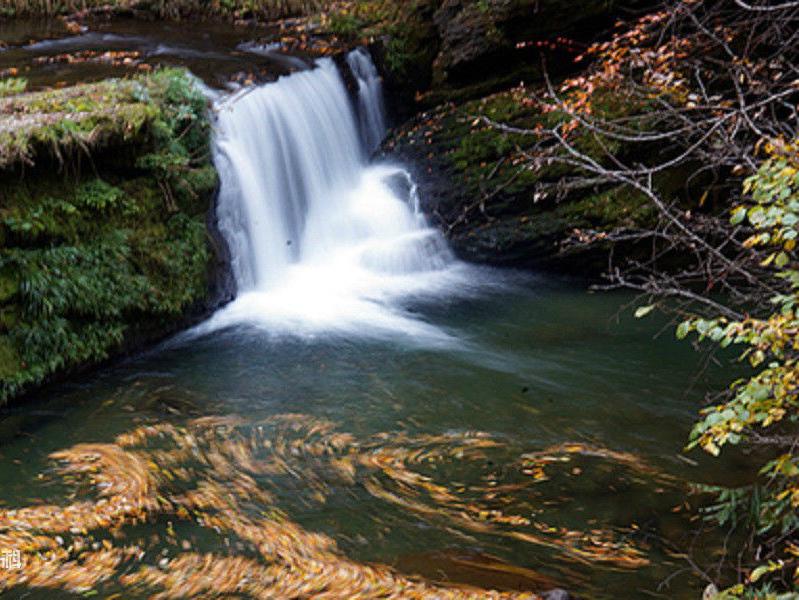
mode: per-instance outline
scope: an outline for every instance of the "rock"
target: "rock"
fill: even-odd
[[[482,10],[478,5],[457,0],[446,0],[433,18],[441,39],[441,49],[433,65],[434,83],[439,85],[446,82],[461,81],[465,79],[470,67],[483,60],[489,59],[509,47],[510,42],[497,27],[497,22],[504,20],[508,11],[508,6],[501,6],[501,13],[493,13],[494,7],[489,11]],[[507,3],[491,2],[498,5]]]
[[[522,67],[530,67],[530,51],[536,52],[536,43],[573,37],[583,40],[592,39],[605,22],[609,23],[612,14],[628,5],[641,4],[633,0],[611,3],[600,0],[576,0],[568,3],[557,0],[444,0],[433,18],[441,41],[440,50],[433,64],[433,85],[455,87],[473,84],[487,78],[495,78],[503,72],[511,72]]]
[[[528,138],[508,135],[500,131],[475,125],[475,115],[482,114],[519,128],[531,128],[543,118],[537,107],[521,102],[524,92],[515,88],[458,105],[448,104],[424,113],[394,131],[383,147],[389,157],[409,166],[419,187],[421,207],[432,223],[442,229],[457,255],[466,261],[504,266],[601,274],[607,263],[606,250],[600,246],[564,245],[576,230],[609,231],[637,227],[649,222],[653,211],[644,197],[619,187],[596,189],[590,186],[561,193],[552,192],[565,173],[557,166],[528,171],[515,164],[515,147],[529,142]]]
[[[541,597],[544,600],[572,600],[570,595],[567,591],[557,588],[544,593]]]
[[[0,98],[0,204],[6,212],[0,231],[0,350],[0,404],[48,382],[52,382],[143,347],[198,321],[229,297],[225,246],[219,239],[212,210],[218,177],[209,157],[210,129],[207,101],[186,72],[173,69],[127,79],[114,79]],[[177,171],[170,162],[177,156],[204,157]],[[36,301],[49,308],[46,314],[33,308]],[[190,110],[191,119],[170,116]]]

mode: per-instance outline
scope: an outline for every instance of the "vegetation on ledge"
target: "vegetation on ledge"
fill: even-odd
[[[159,18],[179,19],[190,17],[222,17],[228,19],[273,19],[309,13],[320,9],[325,3],[321,0],[213,0],[207,2],[203,0],[12,0],[0,8],[0,15],[12,16],[73,15],[88,11],[115,12],[136,11]]]
[[[90,85],[83,85],[56,91],[48,91],[0,98],[0,169],[5,169],[22,162],[33,166],[35,156],[49,153],[60,159],[120,141],[130,141],[141,135],[144,128],[151,125],[159,118],[160,109],[151,100],[152,86],[148,87],[148,80],[134,79],[106,81]]]
[[[15,96],[0,100],[0,190],[0,370],[0,401],[63,372],[102,361],[139,340],[154,338],[174,329],[190,310],[195,310],[207,300],[214,253],[206,229],[206,215],[217,178],[209,159],[208,103],[183,70],[164,70],[144,77]]]

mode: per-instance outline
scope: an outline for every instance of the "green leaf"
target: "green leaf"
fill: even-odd
[[[656,305],[650,305],[646,306],[638,307],[634,314],[635,318],[642,318],[646,316],[651,313],[654,309]]]
[[[732,212],[732,216],[730,221],[732,225],[737,225],[741,223],[744,219],[746,215],[746,208],[740,206],[735,208]]]
[[[753,570],[749,577],[750,582],[754,583],[758,581],[762,576],[772,571],[774,569],[769,565],[761,565]]]

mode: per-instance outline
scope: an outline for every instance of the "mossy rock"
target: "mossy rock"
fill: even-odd
[[[542,110],[539,104],[529,101],[530,95],[526,88],[514,88],[458,104],[448,103],[424,113],[395,131],[384,146],[386,153],[413,165],[420,189],[424,211],[448,236],[459,255],[469,260],[516,266],[536,266],[574,258],[574,250],[563,243],[582,229],[600,234],[641,228],[652,224],[658,215],[644,195],[623,186],[591,183],[590,176],[584,185],[572,186],[564,184],[576,175],[570,167],[557,162],[531,171],[524,152],[538,140],[532,132],[539,126],[550,129],[565,117],[556,111]],[[596,113],[608,118],[617,118],[642,108],[627,103],[625,97],[597,91]],[[602,161],[604,151],[590,135],[577,135],[571,142],[581,151]],[[681,178],[667,171],[658,177],[657,184],[664,193],[675,193]],[[484,118],[507,125],[522,132],[509,132],[485,123]],[[624,157],[625,146],[613,141],[610,150]]]
[[[158,107],[149,101],[148,79],[112,80],[60,90],[14,95],[0,100],[0,169],[7,169],[18,163],[34,164],[37,156],[48,154],[61,162],[69,159],[79,152],[90,152],[95,148],[106,147],[115,142],[128,142],[139,137],[144,129],[159,117]]]
[[[209,18],[233,20],[246,19],[273,19],[310,13],[320,9],[326,3],[321,0],[226,0],[210,2],[206,0],[170,0],[166,3],[162,0],[17,0],[9,7],[0,7],[0,15],[13,16],[45,16],[68,15],[88,10],[95,10],[104,12],[139,15],[143,17],[168,19]]]
[[[6,127],[18,141],[16,154],[7,154],[0,170],[0,187],[3,191],[0,216],[0,350],[5,365],[0,373],[0,402],[57,376],[101,362],[141,343],[169,333],[212,305],[216,257],[206,224],[218,178],[209,158],[210,127],[207,102],[188,74],[180,70],[165,70],[143,77],[7,98],[6,124],[13,123],[13,115],[21,116],[20,125]]]
[[[0,335],[0,380],[14,377],[19,371],[21,364],[20,358],[14,344],[8,336],[4,335]]]

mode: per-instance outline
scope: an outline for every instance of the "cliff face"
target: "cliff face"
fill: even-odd
[[[570,2],[559,0],[444,0],[433,17],[441,42],[440,50],[433,66],[435,84],[457,87],[495,78],[498,74],[509,73],[531,66],[524,64],[535,55],[536,45],[526,46],[530,42],[544,41],[555,37],[566,38],[589,38],[609,20],[613,13],[613,4],[602,0],[577,0]]]
[[[168,334],[217,303],[225,292],[219,278],[224,254],[207,230],[206,223],[217,183],[209,155],[210,131],[206,101],[183,71],[170,70],[131,80],[110,80],[97,84],[0,98],[0,362],[0,401],[75,369],[85,367]]]
[[[589,255],[580,244],[566,244],[580,237],[582,231],[605,232],[632,229],[654,217],[644,197],[619,187],[587,186],[568,190],[560,184],[567,172],[562,168],[524,169],[524,150],[534,144],[534,138],[520,133],[510,133],[485,124],[483,118],[524,130],[557,124],[559,115],[528,103],[526,89],[543,85],[543,67],[554,81],[577,70],[574,57],[608,28],[617,17],[646,4],[633,1],[611,3],[589,0],[565,3],[555,0],[442,0],[427,8],[434,28],[434,57],[430,63],[429,80],[403,81],[386,65],[389,90],[415,89],[415,103],[399,93],[401,106],[415,106],[417,112],[394,130],[384,146],[384,155],[412,165],[419,184],[425,212],[447,235],[458,254],[467,260],[505,265],[585,269],[587,261],[598,275],[606,261],[601,245],[593,245]],[[622,97],[608,97],[603,108],[608,114],[621,115],[627,110]],[[578,142],[583,149],[603,154],[587,138]],[[663,186],[675,184],[664,176]]]
[[[576,0],[572,2],[557,0],[417,0],[405,3],[383,0],[381,11],[354,8],[351,38],[368,37],[382,40],[385,53],[385,68],[389,90],[400,95],[398,113],[408,116],[415,101],[426,109],[442,102],[473,99],[515,85],[520,81],[534,81],[542,79],[544,58],[548,72],[556,74],[575,70],[574,58],[587,44],[611,26],[617,17],[645,6],[646,0]]]

